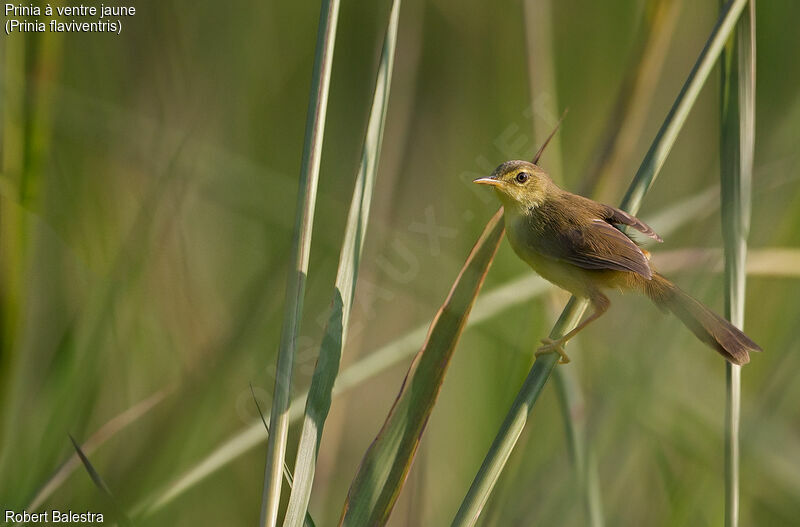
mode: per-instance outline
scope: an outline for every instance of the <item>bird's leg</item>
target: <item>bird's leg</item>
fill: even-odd
[[[555,351],[560,355],[559,364],[569,364],[570,360],[563,348],[566,343],[590,323],[604,314],[610,305],[609,299],[603,294],[596,290],[590,298],[594,312],[577,326],[565,335],[557,339],[546,338],[541,341],[544,345],[535,352],[535,356]]]
[[[582,322],[572,330],[562,337],[559,340],[564,344],[587,326],[587,325],[601,316],[606,312],[610,305],[609,299],[603,294],[596,291],[590,299],[594,312]]]

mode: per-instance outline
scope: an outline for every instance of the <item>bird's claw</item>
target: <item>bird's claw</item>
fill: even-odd
[[[544,345],[537,349],[535,353],[536,357],[543,354],[550,353],[554,351],[560,355],[559,364],[566,364],[570,362],[570,360],[563,348],[564,342],[560,339],[555,340],[548,338],[540,340]]]

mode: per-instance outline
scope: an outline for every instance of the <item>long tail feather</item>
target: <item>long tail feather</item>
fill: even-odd
[[[717,351],[731,363],[741,365],[748,363],[750,359],[749,352],[761,352],[761,348],[739,329],[698,301],[683,291],[670,281],[655,272],[652,279],[645,282],[645,292],[661,309],[667,309],[675,315],[702,341]]]

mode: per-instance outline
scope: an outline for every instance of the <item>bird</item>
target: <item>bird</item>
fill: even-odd
[[[701,341],[718,352],[731,363],[742,366],[750,361],[750,352],[759,352],[762,348],[731,323],[691,296],[656,271],[650,261],[650,254],[619,228],[629,227],[658,242],[663,240],[651,227],[627,212],[567,191],[557,186],[541,167],[528,161],[513,160],[500,164],[490,176],[475,179],[474,183],[492,186],[503,205],[505,227],[510,245],[516,254],[543,278],[576,296],[588,300],[593,312],[576,327],[558,339],[545,338],[535,355],[558,352],[562,364],[570,361],[563,346],[589,324],[603,315],[612,304],[604,292],[609,289],[638,292],[648,297],[663,311],[672,312]]]

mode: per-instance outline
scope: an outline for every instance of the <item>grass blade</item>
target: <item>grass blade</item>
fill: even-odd
[[[95,469],[72,435],[68,435],[76,452],[93,482],[105,497],[111,509],[117,518],[119,523],[124,526],[131,526],[132,522],[125,514],[107,485],[99,474]]]
[[[748,0],[729,0],[722,9],[720,16],[696,62],[637,172],[622,201],[621,208],[633,214],[637,212],[643,199],[663,165],[701,90]]]
[[[600,489],[595,477],[597,467],[586,437],[586,403],[579,381],[578,376],[574,368],[567,369],[556,369],[554,373],[554,382],[558,398],[567,440],[579,490],[583,499],[585,512],[586,524],[592,527],[602,527],[604,523]]]
[[[470,253],[447,298],[433,320],[425,342],[413,360],[397,398],[380,432],[367,451],[349,490],[340,524],[344,526],[384,525],[401,490],[416,452],[420,439],[437,397],[448,365],[478,293],[504,233],[501,208],[489,222]]]
[[[522,5],[525,28],[525,39],[527,55],[527,67],[530,108],[533,113],[531,122],[534,137],[543,136],[547,129],[559,128],[557,124],[553,127],[559,107],[556,70],[554,58],[555,54],[553,30],[553,0],[525,0]],[[554,135],[547,160],[548,171],[552,174],[562,175],[563,161],[560,136]],[[544,142],[534,157],[536,165],[544,149],[550,141]]]
[[[541,157],[545,149],[551,141],[556,134],[562,122],[568,113],[568,109],[563,112],[563,113],[557,122],[555,126],[549,135],[542,144],[539,149],[534,156],[532,160],[532,164],[538,164]]]
[[[474,480],[453,521],[452,526],[471,525],[475,524],[515,445],[524,428],[529,414],[540,393],[556,364],[558,357],[556,353],[548,353],[538,357],[517,395]],[[571,327],[575,327],[588,303],[572,297],[549,335],[553,338],[557,338]]]
[[[772,247],[768,248],[749,249],[747,254],[746,269],[746,275],[751,276],[791,279],[800,277],[800,249],[785,247]],[[718,273],[725,271],[724,256],[722,249],[698,248],[685,248],[668,251],[660,251],[656,253],[659,269],[669,272],[684,270],[689,270]]]
[[[152,395],[134,405],[111,419],[96,431],[84,444],[83,453],[90,455],[106,442],[122,430],[138,420],[159,404],[172,392],[172,388],[167,388],[158,391]],[[68,459],[58,470],[41,488],[25,509],[30,512],[36,512],[45,502],[67,479],[79,465],[81,455],[76,450],[76,455]]]
[[[268,440],[261,511],[260,525],[272,527],[276,526],[282,483],[282,468],[285,461],[285,450],[288,433],[288,414],[291,380],[297,335],[300,323],[308,264],[325,121],[340,0],[323,0],[321,9],[306,128],[298,195],[296,219],[286,293],[285,312],[277,361],[274,392],[270,420],[272,433]]]
[[[736,33],[728,39],[721,61],[721,143],[720,148],[721,210],[725,260],[725,315],[734,325],[743,329],[744,321],[747,239],[750,223],[751,188],[755,134],[755,2],[751,0],[740,20]],[[726,362],[725,459],[725,527],[737,527],[739,523],[739,426],[741,411],[741,367]]]
[[[732,0],[725,5],[719,19],[635,176],[621,204],[621,208],[632,214],[636,214],[647,191],[662,167],[670,150],[715,62],[746,4],[746,0]],[[543,387],[553,370],[558,356],[553,352],[538,357],[510,409],[453,521],[452,526],[470,526],[475,524],[505,464],[525,425],[527,418]],[[550,333],[550,338],[557,339],[576,325],[588,303],[572,297]]]
[[[306,516],[314,478],[316,462],[324,426],[330,407],[334,385],[338,372],[349,320],[369,213],[371,200],[381,147],[391,81],[401,0],[394,0],[384,40],[370,115],[364,143],[361,162],[350,207],[335,285],[335,293],[306,403],[306,410],[295,463],[295,483],[290,496],[284,526],[289,527],[299,527]]]
[[[644,42],[633,58],[633,64],[624,77],[615,102],[596,147],[578,193],[596,197],[615,196],[618,191],[619,178],[613,177],[625,170],[624,164],[632,155],[641,134],[656,89],[684,2],[680,0],[655,0],[647,4],[642,30]]]
[[[264,415],[253,388],[252,384],[250,384],[250,389],[253,400],[264,428],[269,437],[269,426]],[[288,465],[284,462],[283,471],[283,475],[290,489],[294,489],[294,478]],[[307,527],[316,527],[313,519],[307,511],[301,524]]]

